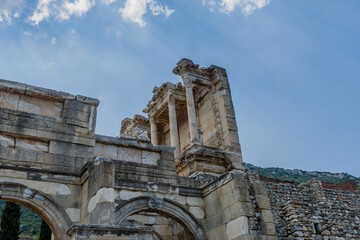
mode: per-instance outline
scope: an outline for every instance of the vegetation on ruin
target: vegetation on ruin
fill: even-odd
[[[36,239],[40,232],[40,228],[42,220],[41,217],[26,207],[20,206],[21,217],[20,230],[21,233],[19,237],[21,239]],[[6,202],[2,201],[0,201],[0,215],[5,207],[6,203]]]
[[[9,202],[7,202],[2,212],[1,217],[0,239],[1,240],[17,240],[20,233],[20,214],[21,216],[20,210],[20,206],[16,204]]]
[[[44,220],[42,220],[41,227],[40,235],[39,236],[38,240],[49,240],[51,239],[51,235],[52,233],[50,228]]]

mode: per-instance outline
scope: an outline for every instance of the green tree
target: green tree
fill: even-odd
[[[52,233],[50,228],[44,220],[42,220],[41,228],[39,238],[39,240],[49,240],[51,239],[51,235]]]
[[[17,240],[20,233],[20,214],[21,216],[20,210],[20,206],[16,204],[8,202],[7,201],[4,209],[2,213],[1,219],[0,240]]]

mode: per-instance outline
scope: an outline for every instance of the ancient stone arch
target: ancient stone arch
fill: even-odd
[[[35,189],[33,189],[21,184],[8,182],[0,182],[0,199],[10,202],[16,203],[24,206],[34,211],[46,221],[51,229],[56,239],[62,240],[69,239],[66,233],[70,226],[70,220],[65,212],[57,202],[53,199],[44,193]]]
[[[165,198],[149,197],[138,197],[130,200],[120,205],[116,208],[115,219],[116,223],[120,224],[128,217],[133,214],[143,211],[147,211],[156,212],[160,214],[168,216],[176,220],[191,232],[196,240],[207,240],[206,236],[202,227],[196,218],[188,211],[181,205],[171,200]]]

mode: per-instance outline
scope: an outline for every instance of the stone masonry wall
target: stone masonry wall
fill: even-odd
[[[322,239],[326,240],[331,239],[360,239],[360,191],[350,191],[327,189],[322,188],[321,181],[313,180],[305,184],[296,185],[289,183],[282,183],[266,182],[267,190],[270,198],[271,206],[274,217],[278,239]]]

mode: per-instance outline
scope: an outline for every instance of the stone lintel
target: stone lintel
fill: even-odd
[[[150,227],[135,226],[131,224],[126,225],[124,224],[120,226],[116,225],[110,225],[90,224],[75,224],[71,226],[67,232],[69,236],[76,234],[79,236],[88,236],[89,238],[94,237],[106,235],[108,236],[109,234],[117,236],[141,234],[141,235],[145,234],[149,234],[151,236],[153,232]]]
[[[101,135],[97,135],[96,133],[95,137],[95,141],[101,143],[126,147],[147,150],[155,152],[160,152],[164,151],[173,152],[174,148],[169,146],[161,145],[154,146],[154,145],[149,142],[143,142],[135,140],[123,138],[121,137],[112,137]]]
[[[90,105],[97,106],[99,105],[99,100],[94,98],[78,95],[74,95],[67,93],[39,87],[24,84],[24,83],[15,82],[7,80],[0,79],[0,90],[7,92],[22,94],[35,97],[47,99],[54,101],[58,101],[62,102],[68,99],[74,100],[85,103]]]
[[[184,87],[180,84],[175,85],[175,84],[167,82],[162,85],[154,94],[151,100],[147,105],[147,106],[143,111],[143,112],[148,114],[148,116],[157,118],[167,107],[168,101],[170,90],[176,102],[186,102],[185,91]]]

